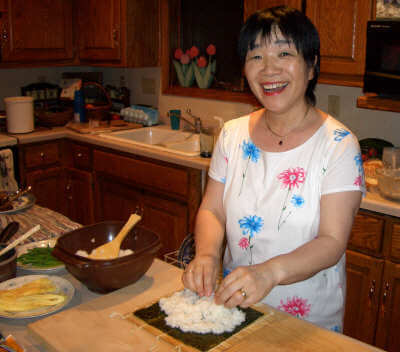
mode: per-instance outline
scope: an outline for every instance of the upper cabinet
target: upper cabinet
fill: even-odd
[[[2,0],[0,3],[1,16],[0,20],[1,28],[1,61],[9,63],[17,62],[22,63],[53,62],[72,62],[73,56],[73,41],[72,0],[45,0],[41,1],[29,0]]]
[[[367,21],[374,18],[375,10],[375,0],[231,0],[229,8],[219,6],[220,0],[204,0],[200,2],[186,2],[182,0],[165,0],[161,4],[162,34],[161,62],[162,70],[162,90],[164,94],[169,94],[248,103],[255,105],[259,104],[249,90],[236,52],[237,38],[240,28],[247,17],[257,10],[273,6],[285,4],[296,8],[306,13],[318,29],[321,41],[321,71],[319,83],[349,86],[362,87],[365,63],[366,31]],[[217,63],[215,78],[210,88],[206,89],[198,88],[195,83],[188,87],[182,87],[179,83],[176,71],[172,61],[174,57],[174,50],[178,48],[189,49],[193,45],[200,46],[201,52],[205,51],[206,42],[211,42],[217,46],[216,59]]]
[[[306,14],[313,22],[319,31],[321,44],[321,70],[320,83],[362,87],[365,64],[366,36],[367,21],[373,18],[375,0],[306,0]]]
[[[76,2],[78,23],[77,40],[79,62],[83,64],[109,66],[140,67],[153,67],[159,65],[159,11],[158,0],[86,0]]]

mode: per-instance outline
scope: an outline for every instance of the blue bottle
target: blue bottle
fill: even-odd
[[[85,107],[84,98],[82,90],[76,90],[74,94],[74,120],[75,122],[79,122],[81,123],[86,122],[85,113]]]

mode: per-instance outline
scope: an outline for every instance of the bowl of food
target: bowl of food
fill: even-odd
[[[17,253],[15,249],[15,247],[7,252],[0,256],[0,282],[2,282],[16,277],[17,257]],[[0,244],[0,250],[4,249],[7,246],[4,244]]]
[[[64,262],[66,268],[74,277],[80,281],[92,291],[100,293],[107,293],[134,283],[142,277],[150,267],[161,246],[159,235],[140,226],[135,226],[128,234],[122,242],[120,252],[117,258],[104,260],[92,259],[88,257],[92,250],[100,246],[113,240],[121,229],[124,224],[122,221],[106,221],[91,225],[85,226],[65,234],[59,237],[52,253],[55,257]]]
[[[400,168],[393,169],[384,167],[376,169],[376,172],[378,183],[379,192],[385,197],[395,200],[400,200]]]

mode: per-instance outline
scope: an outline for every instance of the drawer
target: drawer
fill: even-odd
[[[71,143],[72,147],[72,152],[73,166],[78,169],[90,170],[92,165],[91,149],[89,146],[73,143]]]
[[[400,260],[400,222],[394,222],[392,225],[391,245],[390,253],[391,257],[397,260]]]
[[[40,167],[48,165],[54,164],[60,161],[60,148],[58,142],[51,142],[47,143],[35,145],[31,145],[25,148],[24,149],[24,157],[25,167],[28,168]]]
[[[367,254],[378,256],[382,256],[384,235],[385,221],[384,219],[380,217],[362,213],[358,213],[355,218],[350,237],[349,242],[349,248],[356,249]]]
[[[185,169],[177,168],[128,157],[114,154],[97,150],[93,150],[93,167],[96,172],[101,172],[139,186],[144,186],[153,190],[157,190],[185,197],[189,196],[189,173]]]

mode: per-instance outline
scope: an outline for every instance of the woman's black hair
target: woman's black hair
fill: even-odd
[[[318,32],[313,24],[303,13],[296,9],[286,6],[278,6],[258,11],[251,15],[244,24],[239,34],[238,49],[240,60],[244,64],[248,50],[254,49],[257,37],[261,34],[261,37],[266,39],[270,38],[274,31],[278,28],[284,37],[293,42],[297,50],[303,57],[308,67],[314,69],[314,77],[309,81],[305,95],[308,102],[314,106],[316,102],[316,98],[314,92],[318,79],[320,71],[320,41]]]

